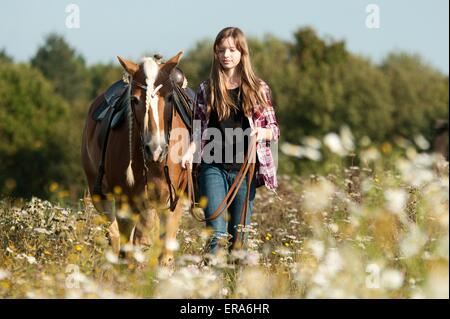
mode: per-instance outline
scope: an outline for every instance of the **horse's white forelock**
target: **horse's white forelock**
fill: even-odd
[[[146,100],[145,104],[146,106],[146,110],[144,122],[144,129],[147,134],[148,132],[148,111],[150,107],[151,107],[158,134],[157,135],[158,146],[160,144],[159,135],[159,125],[158,102],[158,96],[152,96],[155,87],[154,86],[159,71],[159,67],[157,63],[154,58],[150,57],[144,57],[142,59],[144,71],[146,78],[147,91],[146,92]]]

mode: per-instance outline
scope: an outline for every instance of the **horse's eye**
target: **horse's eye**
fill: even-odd
[[[132,96],[131,99],[131,103],[134,104],[138,104],[139,102],[139,98],[135,96]]]

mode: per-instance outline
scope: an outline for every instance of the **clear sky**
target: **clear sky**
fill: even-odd
[[[260,36],[270,33],[284,40],[292,40],[292,34],[298,27],[311,26],[323,37],[327,36],[338,40],[345,39],[349,51],[369,57],[378,63],[390,52],[397,50],[418,53],[429,63],[446,74],[449,74],[449,0],[254,0],[228,0],[224,1],[206,0],[126,0],[74,0],[70,1],[56,0],[1,0],[0,5],[0,46],[17,61],[26,61],[34,55],[48,33],[55,31],[65,36],[66,40],[91,63],[115,61],[115,55],[138,58],[145,52],[161,52],[166,58],[182,50],[187,50],[193,47],[196,41],[206,38],[213,39],[220,29],[227,26],[239,26],[247,35]],[[80,10],[80,29],[70,29],[66,28],[66,6],[71,3],[77,4]],[[380,29],[366,28],[366,5],[377,4],[380,10]]]

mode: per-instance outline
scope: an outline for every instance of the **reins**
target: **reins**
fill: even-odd
[[[189,202],[189,212],[198,222],[205,222],[214,220],[220,217],[229,207],[233,201],[246,177],[247,176],[246,200],[242,209],[240,219],[240,223],[245,229],[247,217],[251,186],[255,172],[256,154],[256,136],[250,136],[249,146],[245,155],[244,160],[233,183],[230,187],[224,199],[211,216],[207,218],[198,215],[195,211],[195,194],[192,170],[190,165],[183,169],[179,177],[177,188],[175,188],[170,178],[169,169],[167,162],[168,153],[166,155],[164,169],[164,173],[169,190],[169,199],[168,197],[169,208],[172,212],[176,207],[180,196],[185,195],[187,189],[187,198]],[[186,102],[184,98],[177,95],[180,94],[177,89],[176,84],[172,83],[174,85],[173,96],[185,106]],[[175,100],[172,103],[172,119],[170,125],[169,136],[172,128],[173,120],[173,116],[180,111],[174,106]],[[243,232],[240,232],[238,237],[236,243],[243,241]],[[145,86],[133,81],[132,83],[142,88]],[[184,123],[188,129],[193,129],[190,127]],[[146,173],[148,168],[144,164]]]
[[[179,181],[178,190],[185,190],[187,187],[187,196],[189,203],[189,212],[197,221],[202,222],[211,221],[220,217],[230,206],[238,192],[247,175],[247,180],[246,199],[242,209],[240,219],[240,224],[245,228],[246,224],[251,185],[255,171],[256,149],[256,137],[251,135],[249,146],[242,165],[233,183],[229,189],[227,194],[221,203],[210,217],[204,218],[198,215],[195,211],[195,202],[194,185],[192,175],[192,170],[189,164],[182,172]],[[243,236],[242,232],[235,242],[243,241]]]

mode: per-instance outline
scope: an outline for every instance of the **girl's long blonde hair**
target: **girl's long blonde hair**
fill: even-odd
[[[225,74],[218,57],[218,47],[223,39],[230,37],[234,39],[237,50],[241,52],[241,60],[237,67],[237,71],[241,78],[240,95],[243,111],[246,116],[251,116],[255,107],[265,107],[267,104],[262,86],[260,80],[255,74],[252,68],[249,53],[248,45],[244,34],[239,28],[233,27],[227,27],[219,32],[215,40],[213,48],[214,54],[213,61],[208,83],[207,96],[207,111],[209,114],[212,109],[216,110],[220,121],[221,120],[228,118],[232,109],[237,111],[237,107],[228,93],[225,78]]]

